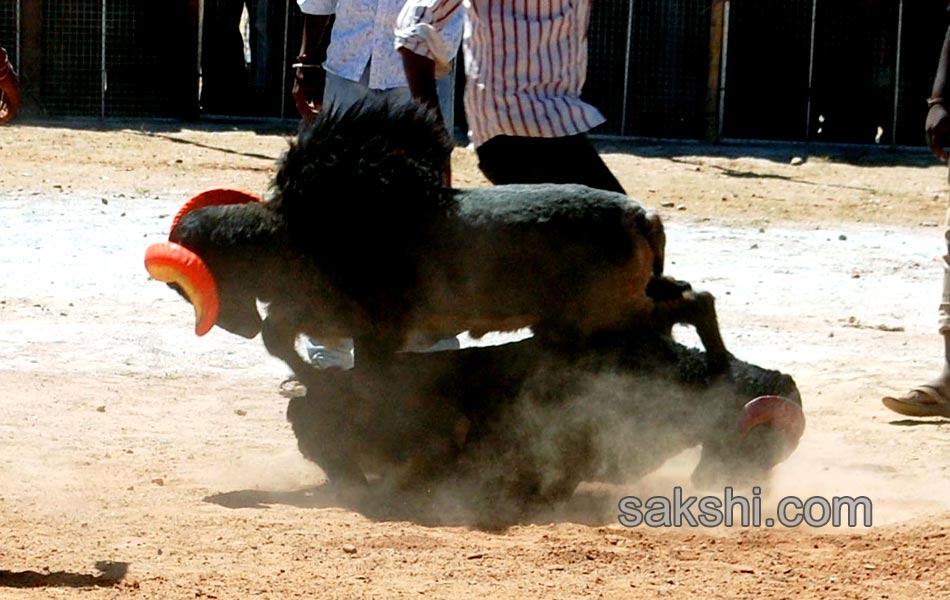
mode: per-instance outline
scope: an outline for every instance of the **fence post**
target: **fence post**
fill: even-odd
[[[896,139],[898,123],[898,113],[900,96],[902,35],[904,2],[901,0],[899,6],[897,29],[897,45],[895,63],[894,92],[891,146],[896,146]]]
[[[725,0],[712,0],[711,8],[709,58],[707,85],[707,92],[705,106],[706,120],[706,141],[712,143],[719,142],[720,123],[719,112],[721,79],[723,55]]]
[[[806,106],[805,135],[805,141],[811,141],[811,118],[813,94],[813,77],[815,57],[815,45],[817,14],[818,0],[813,0],[810,33],[809,59]]]
[[[197,50],[197,79],[198,87],[195,91],[197,97],[196,106],[199,107],[197,111],[200,115],[200,106],[201,88],[203,84],[202,58],[203,48],[204,14],[205,0],[198,0]]]
[[[101,5],[101,60],[100,83],[100,118],[105,118],[106,112],[107,70],[106,71],[107,61],[107,48],[106,44],[107,38],[107,0],[102,0]]]
[[[17,57],[18,67],[21,78],[21,85],[36,90],[41,86],[43,58],[42,33],[42,24],[43,4],[42,0],[24,0],[20,5],[20,11],[18,24],[20,44]],[[24,102],[30,97],[25,94]]]
[[[14,66],[19,72],[21,69],[20,62],[22,62],[21,56],[22,54],[21,27],[22,11],[21,4],[21,0],[17,0],[15,11],[15,20],[14,24],[15,30],[15,44],[14,48],[16,53],[16,63]]]
[[[289,37],[290,14],[292,9],[291,0],[286,0],[284,8],[284,22],[283,49],[281,55],[281,82],[280,105],[280,119],[286,118],[287,94],[288,96],[287,82],[290,62],[288,52],[290,42]]]
[[[620,132],[621,136],[626,134],[626,128],[628,108],[630,66],[631,56],[634,6],[632,0],[627,3],[628,9],[628,20],[625,47],[624,72],[624,76],[622,96],[622,107]]]

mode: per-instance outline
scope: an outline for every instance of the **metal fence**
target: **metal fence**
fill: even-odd
[[[915,0],[792,0],[761,2],[754,0],[730,0],[729,5],[722,130],[725,137],[865,143],[921,144],[927,99],[948,20],[943,3]]]
[[[20,14],[19,0],[4,0],[0,5],[0,46],[4,47],[7,51],[12,64],[16,65],[18,56],[19,46],[18,34],[19,30],[18,25],[20,21]]]
[[[700,138],[709,133],[703,126],[703,113],[713,108],[717,114],[716,134],[726,138],[921,145],[923,121],[938,54],[948,22],[944,2],[919,0],[601,0],[594,3],[590,34],[591,62],[585,97],[603,110],[609,121],[599,130],[604,133],[635,136]],[[714,22],[711,14],[717,3],[724,14],[721,47],[710,43]],[[723,54],[720,65],[713,59],[718,49]]]
[[[709,53],[709,0],[649,0],[611,1],[601,0],[593,3],[589,36],[589,69],[583,97],[599,108],[609,120],[599,129],[601,133],[629,136],[649,136],[694,138],[704,136],[704,110]]]
[[[20,71],[27,102],[32,105],[32,113],[51,116],[134,117],[167,117],[188,118],[197,115],[200,85],[199,26],[204,0],[166,0],[160,3],[129,0],[77,0],[67,3],[44,0],[0,0],[0,43],[9,49],[14,66]],[[243,114],[280,116],[289,103],[285,53],[298,44],[302,22],[293,0],[259,0],[249,5],[269,12],[255,16],[268,23],[271,36],[260,43],[268,52],[255,52],[254,57],[268,64],[242,65],[246,86],[229,91],[235,103],[244,102]]]
[[[943,3],[936,0],[594,0],[589,35],[589,70],[584,95],[609,119],[597,132],[614,135],[701,139],[707,137],[897,144],[919,144],[934,69],[948,21]],[[225,91],[226,105],[214,111],[263,116],[294,116],[295,110],[289,93],[293,78],[288,65],[299,44],[302,18],[294,0],[166,0],[162,3],[127,0],[76,0],[66,3],[43,0],[0,0],[0,40],[23,75],[26,94],[47,115],[192,117],[199,112],[200,64],[216,44],[201,43],[220,11],[246,8],[251,22],[250,64],[238,66],[244,82]],[[206,65],[205,83],[212,81]]]

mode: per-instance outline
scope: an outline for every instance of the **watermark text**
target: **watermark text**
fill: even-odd
[[[753,486],[751,497],[736,495],[732,487],[725,487],[722,496],[684,496],[682,488],[674,487],[672,497],[653,496],[643,500],[635,496],[625,496],[618,503],[618,519],[621,525],[628,527],[646,526],[651,527],[781,527],[792,528],[804,525],[812,527],[872,527],[872,500],[865,496],[837,496],[830,498],[815,496],[804,499],[793,496],[782,497],[774,506],[774,516],[763,516],[761,489]]]

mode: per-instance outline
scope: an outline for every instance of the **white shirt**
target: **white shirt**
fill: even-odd
[[[394,30],[396,19],[405,0],[296,0],[303,14],[318,15],[336,15],[331,34],[331,41],[324,67],[329,72],[351,81],[359,82],[366,67],[370,63],[369,88],[379,90],[406,87],[407,83],[401,56],[394,49]],[[464,16],[460,15],[446,23],[443,34],[452,59],[461,39]]]
[[[408,0],[397,21],[396,45],[436,61],[436,76],[445,71],[451,55],[446,26],[462,7],[466,17],[463,41],[467,79],[464,101],[473,143],[477,146],[498,135],[525,137],[561,137],[585,132],[606,121],[598,110],[580,99],[587,72],[587,35],[590,12],[590,0]]]

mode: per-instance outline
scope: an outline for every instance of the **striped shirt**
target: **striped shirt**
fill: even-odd
[[[394,30],[396,18],[405,0],[296,0],[302,13],[312,15],[337,15],[331,31],[331,40],[324,65],[326,71],[353,82],[359,82],[369,64],[368,87],[374,90],[384,90],[407,87],[406,77],[401,57],[393,48]],[[448,20],[443,30],[450,58],[454,58],[461,38],[463,23],[462,14]]]
[[[585,132],[604,122],[604,117],[593,107],[580,99],[587,68],[587,34],[590,12],[590,0],[408,0],[397,20],[396,46],[432,59],[436,65],[436,77],[445,71],[449,57],[443,37],[444,25],[460,8],[466,13],[463,41],[467,80],[464,101],[472,141],[476,147],[498,135],[525,137],[562,137]]]

